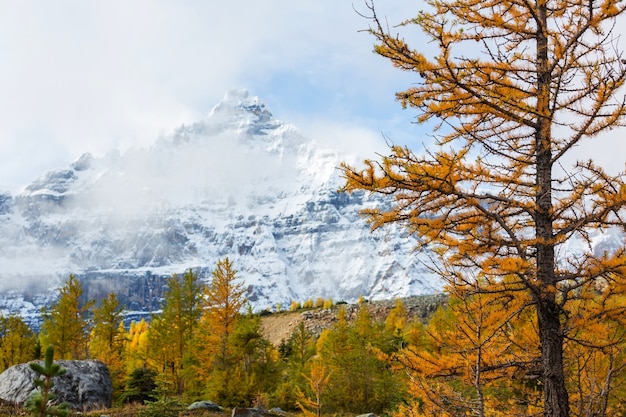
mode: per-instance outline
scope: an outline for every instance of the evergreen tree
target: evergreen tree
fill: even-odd
[[[147,402],[156,401],[156,393],[157,387],[156,380],[157,372],[153,370],[144,367],[140,367],[133,370],[130,374],[126,382],[126,387],[120,401],[127,403],[138,403],[143,404]]]
[[[234,346],[241,356],[241,362],[244,367],[248,377],[252,384],[251,396],[252,404],[259,393],[269,393],[273,392],[278,384],[281,369],[278,350],[263,336],[261,325],[261,316],[252,314],[250,308],[248,314],[244,315],[235,330],[234,337]]]
[[[362,305],[353,324],[348,323],[344,307],[339,310],[338,319],[334,326],[323,333],[318,340],[317,347],[319,358],[329,371],[328,391],[325,402],[330,410],[357,413],[373,412],[379,414],[385,410],[393,407],[401,398],[405,390],[402,381],[401,375],[393,373],[388,364],[381,348],[388,346],[388,340],[383,324],[373,322],[366,305]]]
[[[307,330],[303,321],[300,322],[292,334],[289,341],[291,353],[289,359],[289,363],[292,364],[295,369],[297,374],[301,374],[304,370],[306,363],[316,354],[315,347],[315,337],[311,332]]]
[[[33,416],[38,417],[57,416],[64,417],[69,415],[69,403],[62,403],[58,405],[49,405],[54,401],[56,397],[52,392],[54,385],[53,377],[61,376],[66,373],[66,369],[53,361],[54,355],[54,348],[48,345],[43,365],[37,362],[28,363],[31,369],[42,376],[44,378],[35,378],[34,383],[38,390],[34,392],[25,405],[26,409],[31,412]]]
[[[316,356],[316,338],[306,327],[302,320],[292,333],[288,340],[281,343],[279,350],[282,358],[286,365],[284,370],[283,377],[274,394],[274,399],[280,407],[289,410],[293,408],[296,404],[298,392],[304,393],[307,391],[308,383],[305,377],[308,371],[307,366],[308,362]]]
[[[92,301],[82,302],[83,289],[79,281],[74,275],[70,275],[64,286],[59,289],[60,294],[57,302],[52,305],[49,311],[44,311],[44,318],[40,334],[42,346],[52,345],[60,359],[85,359],[88,354],[89,326],[88,313],[90,307],[95,303]]]

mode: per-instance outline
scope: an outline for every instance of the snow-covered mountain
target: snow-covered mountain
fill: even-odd
[[[301,135],[295,127],[276,120],[263,103],[243,89],[229,92],[205,119],[158,140],[151,148],[111,153],[97,159],[86,153],[65,169],[47,173],[16,195],[0,194],[0,308],[7,310],[22,309],[25,315],[47,299],[46,294],[73,273],[83,280],[89,297],[99,297],[113,290],[134,310],[156,309],[163,289],[163,277],[193,268],[208,279],[219,258],[229,257],[249,291],[248,297],[256,309],[319,297],[350,301],[362,296],[378,299],[437,292],[442,287],[437,278],[420,265],[414,238],[392,227],[372,232],[357,211],[368,206],[384,204],[380,197],[360,193],[344,194],[337,192],[342,183],[337,167],[342,160],[356,162],[356,158],[325,147]]]

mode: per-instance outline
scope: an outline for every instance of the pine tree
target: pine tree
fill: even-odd
[[[394,374],[390,368],[382,351],[383,348],[388,346],[388,340],[382,323],[374,323],[366,305],[361,305],[353,324],[347,321],[345,308],[341,308],[338,313],[338,318],[333,327],[323,332],[317,342],[317,357],[328,369],[330,375],[325,403],[329,410],[356,413],[373,412],[380,415],[384,410],[392,408],[402,395],[404,388],[399,374]]]
[[[60,293],[58,301],[52,305],[49,311],[45,312],[40,334],[42,346],[52,345],[60,359],[84,359],[88,356],[89,322],[88,318],[89,308],[95,303],[92,301],[82,302],[83,289],[79,281],[74,275],[70,275],[64,286],[59,289]]]
[[[52,390],[54,386],[53,378],[64,375],[67,370],[53,361],[54,355],[54,347],[48,346],[46,350],[44,363],[33,362],[29,363],[31,369],[42,376],[44,378],[35,378],[34,383],[38,390],[34,392],[25,405],[26,409],[30,411],[34,417],[38,417],[55,416],[64,417],[69,415],[69,404],[65,402],[57,405],[49,405],[49,403],[54,401],[56,397]]]
[[[427,9],[402,24],[401,29],[417,28],[423,35],[423,44],[437,49],[434,54],[415,49],[381,22],[371,2],[367,3],[372,21],[370,32],[377,40],[376,51],[395,65],[420,77],[415,85],[396,95],[402,104],[419,110],[417,121],[434,126],[435,144],[416,154],[407,147],[395,146],[380,162],[366,161],[364,170],[343,166],[347,190],[364,190],[396,196],[391,208],[364,210],[374,228],[398,221],[419,237],[420,246],[429,246],[437,258],[439,271],[448,286],[470,295],[470,290],[528,300],[527,306],[536,316],[541,364],[544,416],[569,417],[570,405],[564,354],[565,343],[576,333],[571,318],[579,294],[601,287],[608,298],[625,291],[626,248],[594,252],[592,235],[616,228],[624,230],[623,212],[626,205],[626,173],[610,174],[591,160],[574,162],[573,149],[601,134],[625,124],[626,104],[623,88],[626,78],[626,67],[612,30],[626,6],[615,0],[545,0],[520,2],[516,0],[426,0]],[[597,304],[594,316],[610,316],[616,311]],[[565,251],[567,243],[579,241],[576,252]],[[480,277],[484,286],[475,288],[475,277]]]

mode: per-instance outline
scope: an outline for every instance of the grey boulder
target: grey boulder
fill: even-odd
[[[55,403],[67,402],[73,410],[87,411],[95,409],[107,408],[111,407],[112,388],[109,370],[105,364],[96,360],[74,361],[59,360],[54,362],[67,369],[66,374],[53,379],[55,385],[52,390],[56,396]],[[0,376],[0,399],[13,404],[24,404],[36,389],[33,379],[41,377],[25,363],[16,365],[5,370]]]
[[[220,406],[211,401],[205,400],[201,401],[198,401],[193,403],[189,405],[187,409],[190,410],[194,410],[199,409],[213,411],[223,411],[223,408]]]

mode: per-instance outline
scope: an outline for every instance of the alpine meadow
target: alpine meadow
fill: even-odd
[[[620,415],[616,404],[624,401],[626,294],[626,249],[592,250],[592,241],[604,233],[624,232],[625,172],[612,173],[590,160],[576,162],[571,156],[579,145],[608,133],[623,140],[626,66],[615,29],[626,5],[615,0],[426,0],[427,9],[404,21],[396,30],[421,34],[420,46],[411,45],[377,16],[374,2],[367,2],[365,16],[372,20],[369,32],[376,39],[375,51],[399,69],[415,73],[416,84],[396,95],[402,106],[418,110],[417,122],[433,127],[434,144],[419,152],[404,146],[392,146],[389,154],[377,160],[365,160],[363,168],[342,164],[346,191],[365,190],[394,197],[392,208],[363,210],[374,229],[398,222],[419,238],[420,246],[434,251],[433,266],[445,281],[452,299],[446,325],[429,334],[430,347],[397,352],[396,361],[411,374],[412,401],[401,407],[396,415],[474,415],[479,416],[542,415],[552,417]]]

